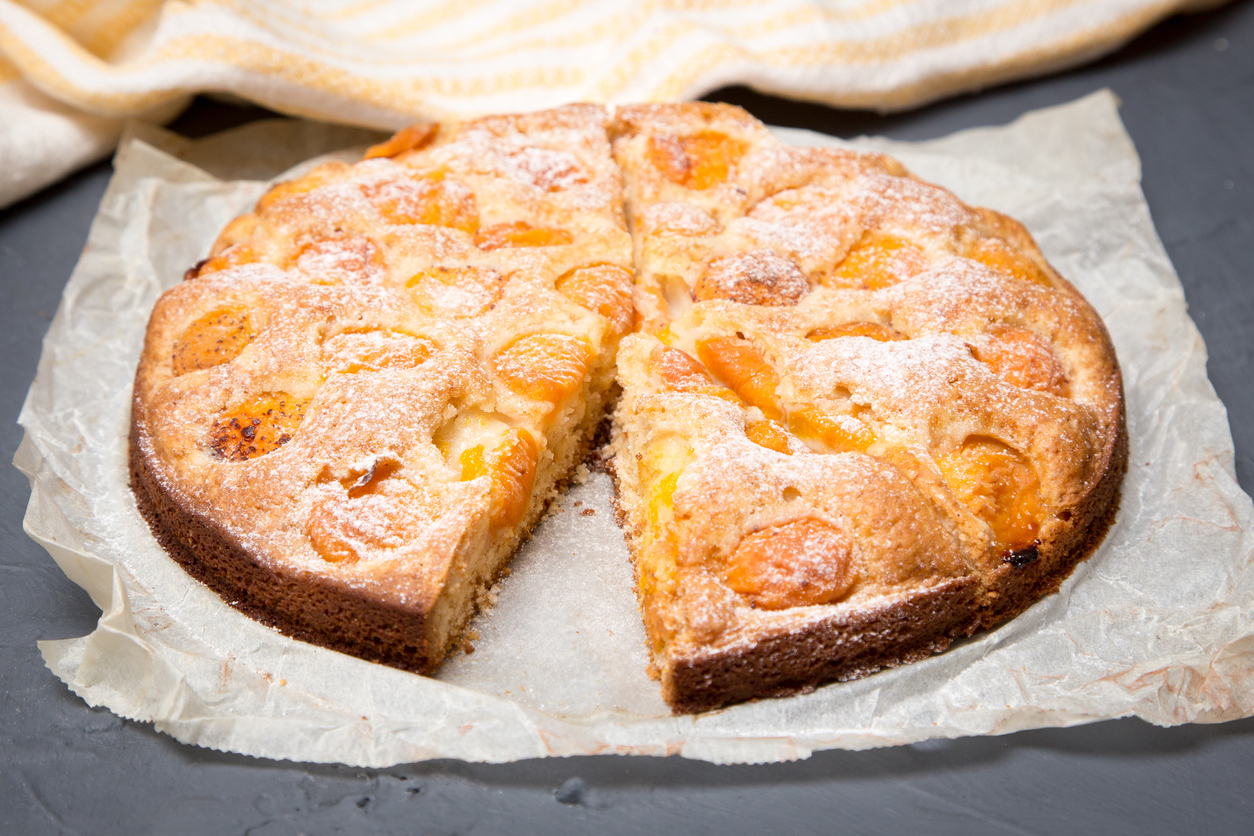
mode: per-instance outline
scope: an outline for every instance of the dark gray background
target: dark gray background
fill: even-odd
[[[44,668],[34,642],[82,635],[93,629],[99,610],[20,529],[28,487],[17,470],[0,466],[0,834],[441,833],[654,833],[680,827],[684,833],[981,833],[1254,834],[1254,719],[1220,725],[1161,729],[1133,720],[863,752],[825,752],[794,764],[722,767],[674,759],[605,757],[484,765],[439,761],[379,771],[262,761],[185,746],[144,726],[86,706]],[[885,116],[798,104],[731,87],[708,97],[741,104],[767,122],[850,136],[868,132],[903,139],[930,138],[971,126],[1005,123],[1023,113],[1110,86],[1123,100],[1122,116],[1144,162],[1144,190],[1210,353],[1209,375],[1231,415],[1239,482],[1254,491],[1254,132],[1254,5],[1241,4],[1203,15],[1169,20],[1101,62],[1051,78],[1011,85],[904,114]],[[10,461],[22,434],[14,422],[35,369],[41,341],[111,171],[102,163],[0,214],[0,393],[0,460]],[[198,136],[266,113],[198,100],[174,128]]]

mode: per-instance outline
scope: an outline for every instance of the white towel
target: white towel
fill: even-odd
[[[577,100],[608,102],[688,99],[734,82],[784,96],[841,106],[892,110],[1085,61],[1111,50],[1167,15],[1216,5],[1223,0],[474,0],[66,0],[0,0],[0,208],[110,152],[125,118],[171,114],[188,95],[203,91],[229,92],[289,114],[391,129],[414,119],[537,109]]]

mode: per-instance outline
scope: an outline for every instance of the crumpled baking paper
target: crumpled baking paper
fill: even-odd
[[[919,175],[1023,220],[1051,260],[1093,303],[1111,330],[1125,373],[1131,451],[1121,510],[1102,547],[1053,594],[1013,621],[928,660],[793,698],[759,701],[697,716],[672,717],[645,673],[646,651],[623,538],[613,522],[610,479],[599,472],[571,488],[517,556],[493,611],[476,619],[473,655],[460,654],[427,679],[287,639],[233,611],[169,560],[150,535],[127,488],[126,451],[131,381],[151,305],[205,251],[221,226],[257,198],[264,178],[305,157],[367,138],[312,123],[259,124],[196,143],[148,130],[124,143],[85,251],[65,290],[20,420],[27,432],[15,462],[32,480],[25,528],[104,611],[96,631],[84,638],[40,643],[48,667],[82,698],[192,744],[264,757],[376,767],[437,757],[496,762],[543,756],[612,753],[682,756],[721,763],[789,761],[829,747],[854,749],[1133,716],[1161,725],[1229,720],[1254,714],[1254,582],[1251,502],[1234,480],[1232,443],[1225,410],[1205,376],[1205,351],[1139,188],[1139,161],[1109,92],[1027,115],[1007,127],[976,129],[918,145],[865,139],[853,145],[894,153]],[[818,134],[779,130],[790,143],[838,144]]]

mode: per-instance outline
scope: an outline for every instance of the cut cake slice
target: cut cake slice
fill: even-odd
[[[404,669],[427,673],[437,666],[516,547],[585,451],[610,398],[618,338],[632,326],[632,252],[621,209],[621,179],[610,155],[603,109],[578,105],[530,115],[490,117],[460,125],[418,125],[401,132],[354,164],[328,163],[272,189],[224,230],[209,257],[158,300],[135,381],[131,452],[134,493],[161,544],[192,573],[238,609],[292,636]]]
[[[654,667],[666,699],[677,712],[693,712],[751,698],[804,692],[825,681],[852,678],[944,650],[955,638],[996,625],[1056,586],[1100,539],[1114,511],[1126,456],[1121,380],[1113,349],[1097,313],[1048,265],[1022,226],[991,211],[967,207],[946,190],[916,180],[890,157],[783,145],[747,113],[725,105],[687,104],[621,107],[612,126],[615,157],[623,170],[636,257],[639,333],[624,339],[618,361],[623,394],[616,413],[615,471]]]

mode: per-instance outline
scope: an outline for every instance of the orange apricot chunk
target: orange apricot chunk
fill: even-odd
[[[1010,275],[1019,280],[1045,286],[1051,286],[1050,280],[1045,272],[1027,255],[998,238],[977,238],[967,243],[962,254],[1000,272]]]
[[[976,358],[987,366],[995,374],[1011,385],[1066,397],[1069,389],[1067,377],[1056,355],[1042,339],[1028,329],[1012,326],[996,326],[989,331],[987,340],[973,349]]]
[[[532,491],[538,459],[538,448],[531,434],[523,429],[513,428],[508,431],[505,438],[487,459],[482,445],[477,445],[462,452],[460,457],[461,479],[467,481],[487,475],[491,480],[490,495],[489,526],[493,529],[516,526],[525,516]]]
[[[320,239],[304,244],[294,260],[295,267],[310,278],[311,283],[325,285],[360,284],[375,284],[386,276],[386,263],[381,249],[370,239],[362,236],[347,236],[345,237]]]
[[[561,334],[546,333],[520,337],[496,353],[494,364],[497,374],[507,387],[519,395],[558,406],[569,397],[581,389],[594,355],[591,345],[584,339]]]
[[[783,306],[794,305],[811,290],[806,276],[793,261],[768,250],[718,256],[709,262],[693,290],[695,301],[719,299],[750,305]]]
[[[306,527],[306,533],[315,552],[326,562],[347,565],[373,555],[384,556],[402,549],[419,535],[424,522],[439,513],[435,503],[398,474],[401,463],[385,456],[363,471],[351,473],[340,481],[347,494],[325,494],[314,502]]]
[[[937,456],[937,463],[946,482],[955,496],[992,530],[995,547],[1006,556],[1033,546],[1036,542],[1041,522],[1046,517],[1046,509],[1040,493],[1040,484],[1029,460],[1022,454],[998,440],[984,436],[970,436],[953,451]]]
[[[854,583],[852,540],[842,530],[826,522],[808,518],[761,529],[745,536],[730,555],[723,576],[730,588],[756,608],[773,610],[833,603],[847,595]]]
[[[857,321],[834,326],[822,327],[814,330],[806,335],[809,340],[817,342],[825,340],[846,337],[867,337],[881,342],[903,340],[905,336],[890,326],[868,321]]]
[[[817,442],[824,450],[831,453],[850,452],[865,452],[878,440],[873,430],[852,415],[837,419],[814,407],[806,407],[792,413],[789,417],[789,428],[800,440]]]
[[[783,412],[776,400],[775,393],[779,383],[779,376],[761,351],[748,340],[734,337],[714,337],[697,342],[698,356],[703,364],[747,403],[760,409],[767,418],[774,420],[782,420]]]
[[[226,410],[214,420],[209,433],[209,446],[218,457],[231,461],[243,461],[272,452],[290,441],[302,421],[309,401],[281,392],[267,392]]]
[[[672,182],[690,189],[703,190],[726,180],[731,168],[745,152],[746,144],[718,131],[705,130],[683,137],[672,134],[655,134],[650,137],[648,153],[653,164]]]
[[[229,362],[237,357],[256,336],[248,309],[241,305],[232,305],[215,309],[202,316],[187,327],[174,344],[172,355],[173,375],[180,376],[192,371],[210,368]]]
[[[724,388],[715,383],[703,366],[693,357],[681,349],[658,344],[651,352],[649,358],[649,371],[664,387],[677,392],[718,395]]]
[[[626,269],[610,264],[598,264],[573,269],[560,276],[555,283],[556,289],[572,302],[605,317],[616,335],[623,335],[631,329],[634,319],[634,310],[632,297],[633,275]]]
[[[898,237],[868,231],[850,250],[828,278],[827,284],[832,287],[877,290],[896,284],[922,272],[927,266],[925,255],[920,248]]]
[[[253,247],[247,244],[233,244],[220,252],[203,260],[185,273],[185,280],[210,274],[245,264],[256,263],[259,259],[259,255]]]
[[[559,229],[536,227],[525,221],[496,224],[475,234],[475,243],[478,248],[485,250],[491,250],[508,247],[534,247],[569,245],[574,240],[569,232]]]
[[[789,443],[789,433],[775,421],[764,420],[751,422],[746,425],[745,429],[747,437],[756,444],[779,453],[791,454],[791,447]]]
[[[482,313],[492,307],[500,298],[503,292],[504,278],[498,271],[488,268],[462,266],[458,267],[432,267],[417,273],[408,280],[406,286],[417,303],[428,309],[435,308],[457,317],[474,316]]]
[[[363,194],[389,223],[400,225],[422,225],[446,227],[473,234],[478,230],[479,216],[473,191],[463,183],[440,176],[429,175],[425,177],[396,179],[361,186]]]
[[[362,159],[368,159],[384,157],[388,158],[395,157],[405,152],[420,150],[430,144],[436,137],[438,130],[438,124],[432,123],[415,123],[399,130],[388,139],[367,149]]]
[[[426,360],[432,353],[434,343],[424,338],[385,329],[361,329],[344,331],[326,339],[322,345],[323,356],[328,372],[348,374],[396,369],[414,368]]]
[[[256,204],[256,212],[266,212],[280,201],[309,192],[333,182],[348,168],[345,163],[333,161],[320,165],[304,176],[294,180],[278,183],[263,195]]]

